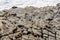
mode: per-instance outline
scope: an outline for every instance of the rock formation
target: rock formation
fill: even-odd
[[[15,6],[9,9],[7,9],[0,11],[0,40],[60,40],[60,4],[57,4],[57,6],[48,6],[39,8],[33,7],[32,6],[23,8],[15,7]]]

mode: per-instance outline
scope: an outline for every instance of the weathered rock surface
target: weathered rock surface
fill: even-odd
[[[35,8],[35,7],[18,8],[18,7],[16,7],[15,6],[8,10],[2,10],[2,11],[0,11],[0,40],[48,40],[49,39],[49,40],[55,40],[56,39],[56,40],[60,40],[59,38],[60,38],[59,34],[60,35],[59,29],[60,30],[60,9],[59,9],[60,4],[57,4],[57,6],[47,6],[47,7]],[[55,37],[51,37],[51,35]],[[57,34],[55,34],[57,32]],[[55,35],[57,35],[56,37]],[[57,35],[58,34],[58,35]]]

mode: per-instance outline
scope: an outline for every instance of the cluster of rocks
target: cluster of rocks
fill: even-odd
[[[46,28],[51,29],[51,31],[54,31],[52,32],[59,30],[60,30],[60,5],[58,2],[57,6],[50,6],[38,8],[30,6],[30,7],[21,8],[15,7],[15,6],[8,10],[4,10],[0,11],[0,40],[42,40],[43,39],[44,40],[42,36],[41,35],[41,30],[39,29]],[[48,31],[44,30],[44,33],[47,34],[48,34]],[[49,39],[44,39],[47,40]],[[57,30],[54,30],[55,29]],[[50,38],[50,40],[51,40],[51,39]],[[59,40],[59,39],[58,38],[58,40]]]

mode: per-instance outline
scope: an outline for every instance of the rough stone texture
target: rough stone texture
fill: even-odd
[[[4,10],[0,11],[0,40],[60,40],[60,9],[59,8],[60,4],[57,4],[57,6],[50,6],[38,8],[34,7],[29,6],[31,7],[21,8],[15,7],[15,6],[8,10]],[[58,32],[57,33],[57,34],[54,33]],[[54,37],[53,38],[53,36],[54,36]]]

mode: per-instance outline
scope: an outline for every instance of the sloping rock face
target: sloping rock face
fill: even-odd
[[[59,7],[60,9],[59,5],[59,4],[56,6],[50,6],[38,8],[34,7],[29,6],[31,7],[20,8],[16,7],[15,6],[8,10],[4,10],[0,11],[0,40],[60,40],[60,11]]]

